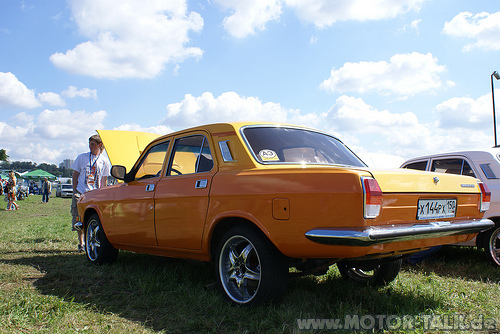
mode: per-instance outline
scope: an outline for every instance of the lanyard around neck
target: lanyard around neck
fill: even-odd
[[[93,167],[94,167],[98,160],[100,156],[100,152],[96,157],[96,158],[92,164],[92,158],[91,160],[92,154],[93,153],[89,152],[89,161],[90,169],[91,171]]]
[[[89,152],[89,162],[90,168],[89,173],[91,173],[93,168],[96,164],[99,159],[100,155],[100,152],[96,157],[96,158],[93,163],[91,158],[93,153]],[[97,170],[96,169],[94,176],[94,182],[98,182],[97,174]],[[97,187],[99,187],[98,185]]]

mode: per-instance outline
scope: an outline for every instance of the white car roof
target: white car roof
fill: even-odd
[[[454,152],[445,152],[428,155],[412,158],[405,161],[402,166],[412,162],[424,160],[432,158],[440,157],[457,156],[465,156],[474,161],[485,160],[496,160],[494,159],[500,160],[499,156],[500,152],[500,147],[495,147],[491,148],[487,148],[479,150],[456,151]]]

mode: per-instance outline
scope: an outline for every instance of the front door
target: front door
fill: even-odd
[[[209,200],[209,194],[212,178],[216,171],[209,143],[205,134],[200,133],[175,139],[174,145],[170,163],[165,176],[156,185],[156,192],[155,201],[156,213],[155,220],[158,245],[162,247],[188,249],[196,250],[201,249],[201,242]]]
[[[155,229],[155,210],[154,195],[156,190],[156,186],[162,174],[164,161],[169,144],[169,141],[164,141],[149,148],[142,158],[139,164],[130,172],[134,174],[134,178],[132,181],[122,184],[116,192],[115,201],[115,225],[120,243],[139,245],[157,245]]]

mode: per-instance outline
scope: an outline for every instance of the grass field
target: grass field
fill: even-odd
[[[51,198],[48,204],[41,204],[41,196],[30,196],[27,200],[19,201],[21,209],[17,211],[5,211],[5,205],[0,211],[0,333],[259,333],[330,332],[326,330],[299,330],[299,324],[307,319],[352,319],[356,316],[364,319],[367,327],[374,318],[377,322],[385,315],[396,315],[392,319],[409,320],[408,327],[393,325],[402,332],[420,333],[429,330],[452,328],[444,319],[460,320],[469,329],[461,332],[499,332],[500,324],[500,270],[486,261],[481,251],[470,248],[446,247],[417,267],[404,267],[396,280],[386,287],[376,288],[358,285],[342,279],[334,265],[327,274],[319,277],[310,276],[291,279],[284,299],[279,303],[250,308],[231,306],[216,289],[207,288],[215,279],[210,267],[199,263],[125,252],[121,252],[116,263],[98,267],[88,263],[84,255],[77,252],[76,233],[70,230],[70,199]]]

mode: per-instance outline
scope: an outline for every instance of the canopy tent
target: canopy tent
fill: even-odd
[[[40,169],[36,169],[38,170],[31,171],[24,174],[21,177],[25,179],[37,180],[42,179],[46,177],[50,180],[55,180],[56,178],[56,176],[50,173]]]

